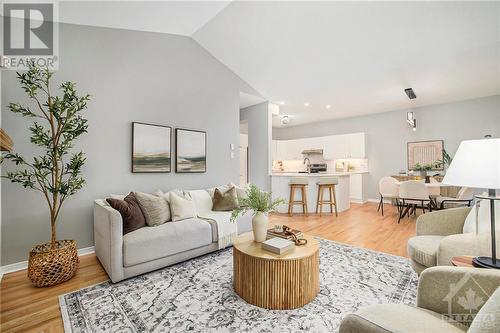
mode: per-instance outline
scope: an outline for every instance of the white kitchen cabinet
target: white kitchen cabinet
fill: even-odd
[[[352,134],[348,134],[328,136],[298,139],[288,140],[272,140],[277,143],[273,143],[273,159],[278,160],[295,160],[303,158],[302,151],[308,149],[323,149],[324,153],[323,157],[327,160],[331,160],[351,158],[365,158],[365,133],[354,133]]]
[[[350,177],[350,197],[351,201],[363,203],[365,200],[364,201],[363,190],[363,174],[351,174]]]
[[[365,134],[363,133],[356,133],[354,134],[350,134],[348,135],[347,146],[347,153],[349,158],[365,158],[366,155],[365,150]]]

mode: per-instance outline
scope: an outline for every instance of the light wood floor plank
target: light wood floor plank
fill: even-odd
[[[107,280],[107,276],[94,254],[81,257],[80,268],[74,278],[60,285],[47,288],[37,288],[32,286],[26,275],[26,270],[4,275],[0,285],[0,324],[1,332],[63,332],[62,320],[59,308],[58,296],[79,289]],[[325,214],[321,217],[312,214],[307,217],[300,214],[292,216],[278,214],[271,216],[270,225],[278,224],[284,224],[312,235],[378,251],[407,257],[406,248],[407,239],[415,235],[415,217],[403,219],[398,226],[396,208],[385,205],[385,217],[376,212],[377,205],[372,203],[362,204],[353,204],[350,210],[340,213],[338,217]]]

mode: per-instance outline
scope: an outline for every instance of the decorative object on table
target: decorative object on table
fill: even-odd
[[[295,248],[295,243],[289,240],[277,237],[269,239],[265,240],[267,241],[262,242],[262,249],[269,251],[276,254],[281,255],[291,251]]]
[[[462,141],[446,174],[443,183],[453,185],[474,188],[483,188],[488,189],[488,195],[476,195],[477,199],[489,200],[490,206],[490,211],[491,257],[475,257],[473,261],[475,265],[483,267],[495,268],[500,269],[500,261],[496,257],[496,239],[495,216],[495,201],[500,200],[500,197],[496,196],[496,190],[500,188],[500,139],[481,139],[479,140],[470,140]]]
[[[0,129],[0,151],[3,152],[12,152],[13,150],[13,142],[12,140],[5,131],[1,128]]]
[[[279,232],[274,229],[268,229],[267,234],[267,239],[278,237],[285,239],[292,240],[292,234],[299,238],[302,238],[303,233],[299,230],[293,229],[285,225],[282,226],[282,230],[283,231]]]
[[[283,225],[278,224],[274,226],[274,232],[278,233],[282,233],[283,231]]]
[[[233,223],[238,216],[244,214],[249,211],[253,211],[253,217],[252,222],[254,238],[255,242],[262,242],[266,240],[267,228],[269,223],[268,218],[268,213],[276,210],[278,206],[286,202],[280,198],[273,200],[271,192],[267,192],[260,190],[255,184],[249,184],[246,193],[248,197],[239,199],[239,207],[232,211],[231,220]]]
[[[425,183],[430,183],[430,176],[426,173],[429,171],[435,170],[435,169],[437,166],[437,161],[436,163],[430,164],[426,164],[422,165],[418,163],[415,164],[413,170],[421,172],[420,173],[421,177],[425,179]]]
[[[203,131],[181,129],[177,128],[175,131],[176,135],[176,173],[202,173],[206,172],[206,140],[207,134]]]
[[[90,99],[89,95],[78,96],[73,82],[65,82],[60,85],[62,96],[53,96],[50,92],[50,81],[53,73],[46,69],[41,68],[29,63],[27,72],[17,73],[17,77],[23,89],[37,106],[36,110],[18,103],[9,103],[10,111],[24,116],[40,119],[49,124],[47,127],[35,121],[30,128],[31,136],[30,141],[43,150],[45,154],[34,158],[33,162],[29,162],[16,152],[5,155],[5,159],[12,161],[21,168],[15,171],[9,171],[4,177],[27,188],[34,189],[42,193],[48,204],[50,212],[51,242],[34,246],[30,252],[28,267],[28,276],[34,285],[38,287],[51,286],[68,280],[75,274],[79,264],[79,260],[76,249],[76,242],[72,240],[56,240],[56,225],[61,208],[68,197],[78,192],[85,185],[85,181],[80,175],[85,161],[84,152],[73,153],[69,159],[65,159],[77,138],[87,132],[87,120],[81,116],[81,111],[87,108],[87,103]]]
[[[117,330],[134,332],[136,320],[140,320],[142,329],[147,332],[153,331],[159,327],[176,327],[184,331],[193,330],[241,332],[281,332],[286,322],[286,329],[291,332],[336,332],[343,317],[363,306],[384,303],[400,303],[415,306],[418,278],[406,258],[346,245],[328,240],[320,239],[321,297],[317,297],[307,306],[290,311],[271,311],[251,305],[236,295],[233,288],[233,264],[233,247],[202,256],[129,279],[121,283],[105,282],[59,296],[59,303],[66,332],[92,332]],[[175,304],[176,309],[166,308],[165,304]],[[184,283],[188,281],[199,281],[200,277],[204,283]],[[302,251],[304,246],[295,250]],[[257,249],[261,244],[254,244]],[[212,283],[204,281],[218,281]]]
[[[444,140],[435,140],[433,141],[429,141],[407,142],[407,154],[408,170],[416,170],[415,167],[416,164],[423,165],[432,165],[431,170],[443,170],[443,166],[436,163],[436,161],[440,161],[443,160],[443,152]]]
[[[172,128],[168,126],[149,124],[137,122],[132,122],[132,173],[166,173],[171,172],[171,144]]]

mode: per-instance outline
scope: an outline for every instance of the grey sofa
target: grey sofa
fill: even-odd
[[[413,267],[418,274],[428,267],[439,266],[451,266],[451,259],[455,256],[467,255],[474,256],[491,256],[490,233],[463,233],[463,229],[466,218],[472,208],[466,207],[449,209],[427,213],[419,216],[416,223],[416,236],[408,240],[408,253]],[[497,231],[497,256],[500,256],[500,235]]]
[[[98,258],[112,282],[118,282],[125,279],[155,270],[215,251],[219,249],[217,235],[217,224],[212,221],[197,218],[193,218],[176,222],[168,222],[156,227],[145,227],[123,235],[123,225],[122,218],[119,212],[107,204],[106,200],[99,199],[94,202],[94,229],[95,251]],[[210,194],[204,190],[190,191],[196,199],[194,205],[208,207],[212,206]],[[246,214],[236,220],[238,234],[252,230],[252,214]],[[215,215],[227,218],[232,212],[216,212]]]
[[[346,315],[340,326],[339,333],[387,333],[391,332],[408,333],[450,333],[457,332],[480,333],[498,333],[500,328],[500,271],[475,268],[451,267],[433,267],[422,272],[419,282],[416,307],[400,304],[379,304],[365,307],[353,314]],[[472,298],[466,294],[471,292],[472,290]],[[471,303],[473,297],[476,301]]]

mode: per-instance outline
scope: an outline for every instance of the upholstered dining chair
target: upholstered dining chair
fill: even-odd
[[[401,183],[399,187],[399,197],[401,201],[400,205],[401,205],[398,222],[399,224],[401,219],[408,213],[408,218],[412,213],[416,213],[416,210],[419,206],[424,214],[426,205],[431,211],[430,199],[429,194],[427,187],[423,182],[415,180],[410,180]]]
[[[398,180],[392,177],[382,177],[379,182],[379,188],[380,200],[377,211],[381,211],[383,217],[384,213],[384,204],[383,199],[390,199],[396,201],[399,213],[399,191]]]
[[[451,197],[439,196],[434,199],[436,203],[436,209],[440,210],[448,208],[460,207],[461,206],[466,206],[470,207],[472,202],[474,198],[474,189],[465,187],[462,187],[455,198]]]

